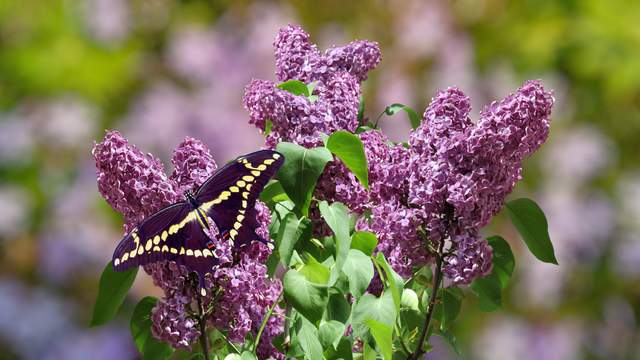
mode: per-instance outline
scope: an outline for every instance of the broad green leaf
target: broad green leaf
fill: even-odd
[[[333,232],[335,241],[335,263],[334,268],[335,272],[332,272],[331,279],[329,283],[331,286],[336,280],[349,253],[351,237],[350,239],[349,229],[350,220],[347,208],[342,204],[338,203],[334,203],[330,205],[325,201],[321,201],[319,204],[319,209],[322,216]]]
[[[245,351],[241,353],[243,354],[232,353],[227,355],[224,359],[225,360],[257,360],[256,356],[251,352],[247,351]]]
[[[405,308],[414,310],[419,311],[419,300],[417,294],[411,289],[404,289],[402,293],[401,302],[401,308]]]
[[[279,231],[276,238],[276,246],[278,250],[278,253],[283,264],[287,267],[291,265],[291,258],[295,246],[301,238],[305,238],[311,234],[311,223],[309,219],[303,217],[303,218],[299,220],[294,213],[290,212],[284,218],[281,222]]]
[[[98,295],[94,306],[92,319],[89,326],[97,326],[105,324],[114,318],[125,299],[127,294],[135,279],[139,267],[135,267],[125,271],[119,272],[114,271],[110,261],[104,269],[100,278]]]
[[[541,261],[549,263],[558,264],[548,232],[548,224],[544,213],[540,207],[532,200],[527,198],[521,198],[509,202],[505,205],[512,222],[522,237],[532,254]]]
[[[344,333],[346,327],[343,323],[333,320],[321,323],[319,330],[319,338],[320,342],[324,348],[331,348],[336,349]]]
[[[501,299],[501,284],[499,280],[496,276],[488,275],[488,276],[474,280],[470,285],[471,289],[476,293],[479,299],[480,310],[489,312],[497,310],[502,306]]]
[[[330,275],[330,269],[317,261],[316,259],[311,256],[307,256],[307,260],[305,264],[297,271],[301,274],[310,282],[322,285],[326,285],[328,283]]]
[[[318,359],[322,359],[323,353],[322,346],[318,338],[318,331],[316,327],[304,317],[298,317],[295,326],[296,326],[297,340],[305,352],[305,358],[312,360]]]
[[[404,281],[401,276],[396,273],[390,266],[386,260],[383,253],[379,252],[375,260],[385,273],[384,276],[388,284],[387,284],[390,291],[396,308],[396,312],[398,312],[400,308],[402,290],[404,286]]]
[[[460,289],[454,290],[447,288],[440,290],[441,296],[440,296],[442,303],[442,314],[440,318],[441,328],[443,330],[449,328],[454,321],[460,313],[461,307],[462,293],[455,291]]]
[[[350,293],[357,299],[365,293],[374,275],[374,269],[371,258],[369,257],[359,250],[355,249],[350,249],[342,270],[348,279]]]
[[[280,182],[276,180],[270,180],[263,190],[260,195],[260,200],[268,204],[268,205],[274,203],[282,201],[290,200],[284,191]]]
[[[392,336],[393,330],[392,326],[387,325],[371,319],[369,319],[364,321],[368,327],[382,355],[385,360],[391,360],[393,351],[392,346]]]
[[[349,319],[351,311],[351,305],[345,298],[344,294],[337,292],[333,289],[328,302],[326,319],[329,321],[334,320],[346,324]]]
[[[285,155],[285,161],[278,173],[278,178],[284,190],[295,205],[300,214],[307,217],[313,191],[316,185],[317,180],[322,173],[327,163],[333,160],[333,156],[329,150],[323,147],[319,147],[311,149],[307,149],[296,144],[284,142],[276,145],[276,150]]]
[[[357,249],[361,251],[366,255],[371,256],[377,245],[378,241],[376,236],[374,233],[366,231],[357,231],[352,235],[351,246],[352,249]]]
[[[152,322],[150,318],[151,311],[158,300],[153,297],[145,297],[135,307],[130,323],[131,333],[136,347],[144,359],[166,359],[173,353],[173,349],[168,344],[155,339],[151,332]]]
[[[365,189],[368,189],[368,166],[363,144],[359,137],[347,131],[335,131],[328,139],[326,146],[333,154],[337,156],[356,177],[358,179]]]
[[[410,121],[412,128],[415,129],[420,125],[421,119],[419,115],[411,108],[405,105],[399,103],[395,103],[390,105],[385,108],[384,113],[391,116],[395,114],[400,111],[405,111]]]
[[[377,352],[373,349],[369,343],[365,342],[363,345],[363,351],[361,360],[377,360]]]
[[[493,251],[493,268],[492,272],[497,276],[500,281],[502,288],[506,288],[512,275],[515,265],[515,259],[508,242],[499,236],[494,236],[487,239]]]
[[[309,281],[301,274],[294,270],[289,270],[285,275],[283,279],[284,295],[285,300],[290,304],[302,315],[314,323],[316,323],[321,319],[328,302],[328,290],[326,286],[315,284]]]
[[[351,322],[355,336],[361,337],[365,342],[369,340],[370,336],[366,322],[368,320],[374,320],[392,327],[394,326],[397,314],[396,308],[392,297],[390,291],[385,291],[379,298],[371,294],[366,294],[361,297],[356,304],[353,309]]]
[[[352,344],[347,337],[342,337],[339,342],[337,347],[335,351],[331,348],[326,351],[325,354],[327,360],[353,360],[352,348]]]
[[[277,87],[281,89],[291,93],[295,95],[301,95],[307,97],[310,95],[309,90],[306,84],[298,80],[289,80],[284,82],[277,85]]]

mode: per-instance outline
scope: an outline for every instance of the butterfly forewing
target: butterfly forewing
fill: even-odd
[[[130,232],[122,239],[114,252],[112,261],[115,270],[120,271],[136,266],[142,265],[161,260],[173,260],[178,256],[180,247],[186,238],[187,233],[185,228],[187,224],[191,222],[193,216],[190,205],[184,201],[167,207],[159,211],[145,220]]]
[[[241,157],[229,163],[203,184],[196,193],[196,199],[201,208],[208,216],[214,220],[221,234],[227,234],[235,246],[242,246],[255,240],[264,241],[254,232],[258,226],[254,207],[256,199],[266,184],[275,174],[284,161],[284,157],[275,151],[261,150]]]

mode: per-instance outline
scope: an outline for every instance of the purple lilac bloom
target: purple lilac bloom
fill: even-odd
[[[468,283],[476,277],[487,273],[490,269],[490,251],[486,244],[475,235],[502,207],[504,200],[521,177],[521,161],[530,155],[546,140],[549,129],[549,118],[554,98],[536,81],[528,81],[515,93],[498,102],[494,102],[485,108],[478,123],[474,125],[468,117],[470,110],[469,99],[459,90],[451,88],[439,93],[425,112],[423,124],[410,135],[411,154],[409,184],[409,203],[425,210],[428,215],[427,224],[431,239],[435,242],[450,238],[454,255],[446,258],[445,273],[454,276],[454,283]]]
[[[314,93],[319,98],[313,102],[303,96],[296,96],[275,87],[274,83],[262,80],[254,80],[246,87],[243,102],[250,115],[250,122],[264,132],[267,119],[272,122],[271,132],[267,137],[266,145],[273,148],[280,141],[294,142],[307,147],[313,147],[321,144],[320,133],[329,134],[338,130],[355,131],[358,125],[357,114],[360,97],[360,83],[366,79],[369,71],[375,68],[380,61],[381,55],[378,44],[365,41],[357,41],[341,47],[334,47],[321,54],[315,45],[310,42],[308,34],[298,26],[290,25],[281,29],[274,42],[276,63],[276,75],[280,81],[297,80],[307,83],[316,82]]]
[[[369,190],[364,189],[357,178],[346,167],[339,159],[329,164],[318,181],[316,197],[333,202],[341,202],[348,206],[351,211],[360,214],[380,203],[392,200],[398,202],[406,197],[406,184],[404,180],[407,175],[406,159],[409,151],[401,145],[394,145],[390,143],[388,138],[379,130],[369,130],[358,135],[363,144],[368,167]]]
[[[368,41],[355,41],[343,46],[330,48],[321,55],[315,44],[310,43],[310,36],[300,27],[296,25],[288,25],[280,30],[274,42],[276,63],[276,73],[278,80],[283,81],[294,79],[307,83],[315,81],[327,82],[328,77],[337,72],[346,71],[361,82],[367,79],[367,73],[372,70],[380,63],[382,55],[377,43]]]
[[[200,185],[216,170],[216,164],[203,142],[187,137],[174,152],[172,163],[175,169],[169,178],[165,174],[162,164],[150,154],[144,154],[115,131],[109,131],[102,142],[95,145],[93,152],[98,172],[98,186],[101,193],[114,209],[125,216],[126,228],[130,228],[147,216],[180,198],[182,192]],[[210,322],[225,331],[234,332],[234,339],[241,340],[248,331],[257,331],[266,311],[278,298],[281,292],[280,281],[266,278],[265,260],[271,251],[264,245],[256,244],[240,249],[234,255],[226,242],[217,238],[217,229],[213,226],[209,233],[218,242],[216,251],[224,266],[213,269],[213,276],[207,275],[204,285],[211,290],[204,300],[205,306],[212,303],[214,293],[220,290],[222,294],[215,304],[215,308],[228,310],[223,312],[216,312]],[[144,266],[146,272],[152,276],[154,283],[163,290],[164,296],[152,311],[153,331],[154,336],[169,343],[176,348],[188,348],[200,335],[195,322],[186,311],[198,297],[196,285],[184,266],[169,261],[155,263]],[[270,345],[270,339],[282,331],[282,309],[276,308],[267,328],[260,348],[263,354],[277,357],[281,355]],[[258,231],[262,237],[268,237],[269,211],[263,204],[257,203],[256,208],[260,225]],[[239,279],[251,282],[251,291],[247,291],[247,287],[237,287]],[[231,264],[233,257],[240,259]]]
[[[359,85],[353,77],[346,73],[336,73],[328,78],[327,83],[318,87],[319,99],[314,102],[303,96],[298,96],[277,88],[275,83],[265,80],[254,80],[246,87],[243,102],[245,107],[250,113],[250,123],[265,132],[267,120],[271,121],[272,126],[266,140],[267,146],[273,148],[280,141],[294,142],[306,147],[314,147],[321,144],[320,134],[324,133],[328,134],[338,130],[344,130],[355,131],[358,125],[357,112],[360,92]]]

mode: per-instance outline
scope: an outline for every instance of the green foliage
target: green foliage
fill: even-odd
[[[295,95],[301,95],[307,97],[310,95],[309,89],[306,84],[298,80],[289,80],[284,82],[277,85],[277,87],[281,89],[291,93]]]
[[[420,124],[421,120],[420,116],[416,112],[416,111],[409,107],[405,105],[399,103],[395,103],[390,105],[385,108],[384,113],[385,114],[390,116],[395,114],[400,111],[404,111],[407,115],[413,129],[416,129]]]
[[[335,283],[345,262],[349,252],[351,238],[349,233],[350,227],[348,209],[342,204],[338,203],[334,203],[330,205],[325,201],[319,202],[319,209],[322,217],[332,230],[335,247],[335,264],[331,276],[330,284]]]
[[[351,241],[351,248],[361,250],[365,255],[371,256],[377,245],[378,241],[376,236],[374,233],[366,231],[358,231],[353,233]]]
[[[396,308],[390,292],[386,291],[379,297],[370,294],[366,294],[359,299],[352,312],[352,326],[355,335],[362,338],[366,342],[371,341],[371,336],[367,322],[369,320],[374,320],[390,327],[394,326],[396,320],[397,314]]]
[[[548,231],[548,224],[544,212],[533,200],[525,198],[521,198],[507,203],[506,208],[513,224],[521,235],[532,254],[541,261],[558,265]]]
[[[311,282],[306,277],[295,270],[289,270],[285,275],[283,279],[284,297],[287,302],[303,316],[313,323],[317,323],[322,317],[328,302],[328,289],[326,285],[322,285]]]
[[[369,327],[369,330],[375,341],[382,355],[384,360],[391,360],[393,351],[392,345],[393,341],[393,327],[371,319],[367,319],[369,320],[365,320],[365,324]]]
[[[307,149],[296,144],[283,142],[277,145],[276,150],[282,153],[285,157],[285,162],[280,169],[278,173],[279,180],[285,192],[294,203],[298,212],[304,216],[308,216],[312,193],[315,187],[317,180],[328,162],[332,161],[333,157],[330,151],[323,147],[311,149]]]
[[[369,188],[368,179],[368,166],[363,144],[359,137],[346,131],[337,131],[330,135],[326,143],[326,147],[343,162],[346,167],[353,173],[366,190]]]
[[[348,279],[350,293],[357,299],[364,294],[370,283],[374,275],[374,270],[372,262],[369,257],[359,250],[354,249],[350,249],[342,270]]]
[[[137,304],[133,313],[130,324],[131,333],[135,344],[143,359],[166,359],[173,353],[173,349],[169,345],[154,338],[151,331],[152,323],[150,318],[151,312],[157,301],[155,297],[145,297]]]
[[[494,311],[498,309],[502,306],[501,291],[506,287],[514,269],[514,257],[508,244],[505,240],[498,236],[495,236],[488,239],[489,244],[493,250],[493,268],[491,273],[485,277],[477,279],[471,283],[470,287],[477,295],[479,299],[479,303],[481,311]]]
[[[90,324],[92,326],[97,326],[105,324],[114,318],[125,299],[128,292],[135,279],[138,269],[137,267],[121,272],[114,271],[110,261],[105,267],[100,278],[98,295],[94,306],[92,318]]]

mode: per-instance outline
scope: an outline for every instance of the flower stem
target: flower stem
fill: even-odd
[[[443,254],[444,244],[444,239],[440,241],[440,242],[436,256],[436,262],[433,286],[432,289],[429,300],[424,324],[419,338],[418,345],[415,351],[409,359],[412,360],[417,360],[423,353],[424,355],[423,345],[427,337],[428,330],[432,319],[438,292],[442,277]]]
[[[271,307],[270,307],[265,315],[257,334],[253,348],[253,352],[255,355],[262,334],[265,328],[267,323],[279,301],[282,294],[278,296],[278,297]]]
[[[199,325],[201,334],[200,337],[200,342],[202,350],[205,360],[210,360],[209,347],[207,335],[206,330],[206,313],[203,306],[202,297],[199,293],[197,297],[199,319]]]

